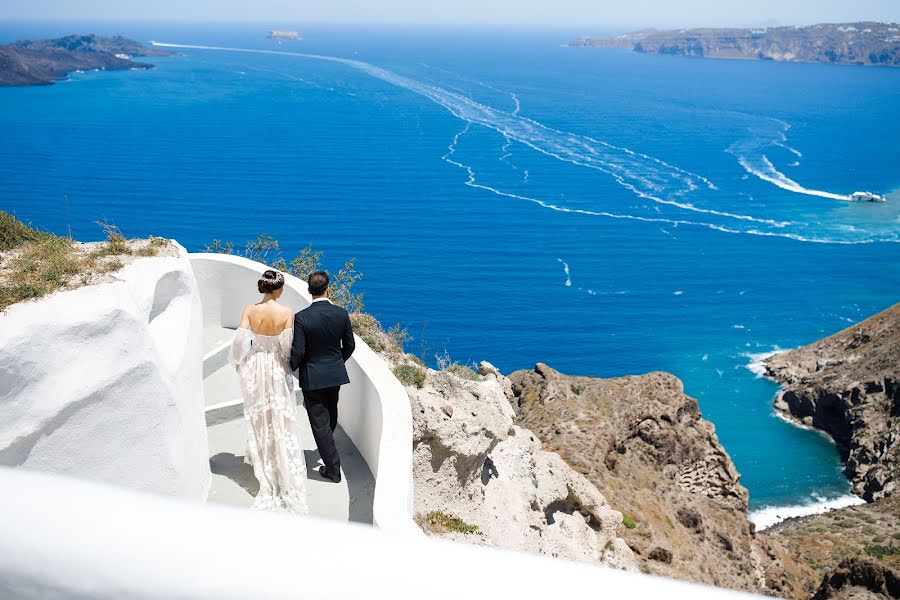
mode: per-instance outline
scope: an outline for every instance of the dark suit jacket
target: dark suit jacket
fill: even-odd
[[[349,359],[355,348],[355,341],[349,316],[346,310],[327,301],[317,301],[295,315],[294,324],[294,334],[290,362],[292,370],[298,370],[300,389],[313,390],[338,386],[349,383],[349,379],[344,363]]]

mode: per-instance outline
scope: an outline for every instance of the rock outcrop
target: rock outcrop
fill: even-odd
[[[767,374],[783,386],[775,401],[775,408],[792,419],[826,432],[835,440],[844,460],[846,473],[856,494],[869,501],[889,496],[897,490],[900,479],[900,303],[858,324],[834,335],[798,349],[774,355],[765,361]]]
[[[827,600],[831,599],[850,600],[862,600],[872,598],[900,598],[900,573],[886,567],[872,559],[856,558],[846,559],[839,564],[837,568],[827,575],[812,600]]]
[[[0,465],[53,472],[191,499],[205,500],[210,480],[202,384],[201,308],[195,280],[185,249],[173,244],[169,255],[152,258],[127,257],[131,262],[102,282],[57,292],[38,300],[14,304],[0,314]]]
[[[666,372],[609,379],[566,376],[541,363],[534,370],[511,373],[518,423],[536,432],[546,450],[555,452],[600,489],[613,508],[624,513],[624,538],[639,558],[644,571],[726,587],[804,597],[801,589],[795,589],[797,567],[783,549],[756,535],[747,517],[748,495],[731,460],[718,441],[712,424],[702,418],[697,401],[685,395],[680,380]]]
[[[818,597],[852,597],[851,593],[859,593],[863,597],[896,598],[888,593],[884,586],[872,582],[891,580],[889,575],[863,578],[857,575],[878,571],[897,574],[900,569],[900,496],[892,496],[872,503],[835,510],[822,514],[789,519],[765,531],[765,537],[781,546],[799,563],[806,567],[805,586],[810,596],[818,592]],[[875,565],[876,569],[857,567],[863,564]]]
[[[609,37],[582,37],[572,41],[570,45],[579,46],[623,48],[639,52],[698,57],[732,58],[803,62],[895,66],[900,65],[900,25],[894,23],[858,22],[839,24],[821,24],[804,27],[764,27],[744,29],[732,28],[700,28],[663,31],[650,29]]]
[[[443,533],[477,543],[630,569],[635,568],[633,553],[619,535],[623,515],[611,508],[594,485],[566,464],[558,454],[543,450],[536,435],[515,423],[507,392],[511,389],[508,380],[487,363],[483,363],[477,380],[461,377],[449,371],[429,371],[424,387],[407,386],[414,422],[414,508],[421,521],[428,515],[446,515],[467,524],[468,533]]]

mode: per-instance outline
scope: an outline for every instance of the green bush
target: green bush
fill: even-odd
[[[261,233],[256,239],[246,242],[242,250],[238,249],[232,241],[223,241],[216,239],[206,246],[205,252],[241,255],[254,261],[269,265],[276,270],[289,273],[305,281],[311,272],[321,269],[323,252],[314,250],[310,244],[301,249],[297,255],[288,262],[283,258],[279,242],[267,234]],[[358,313],[364,311],[363,294],[354,292],[353,285],[364,276],[355,267],[355,258],[351,258],[339,269],[336,275],[331,274],[330,299],[351,313]]]
[[[418,388],[423,388],[427,375],[426,370],[415,365],[407,364],[401,364],[394,367],[393,372],[399,381],[405,386],[414,386]]]
[[[0,252],[4,252],[20,246],[30,241],[34,241],[41,237],[46,235],[30,227],[7,212],[0,211]]]
[[[900,546],[888,545],[889,546],[879,545],[869,545],[864,547],[863,552],[867,555],[882,559],[886,556],[895,556],[900,555]]]
[[[402,353],[404,348],[405,343],[409,340],[408,330],[399,323],[396,323],[386,332],[392,346],[392,351]]]
[[[481,381],[481,376],[470,367],[458,363],[454,363],[447,368],[448,371],[461,378],[473,381]]]
[[[440,511],[431,511],[426,516],[423,524],[420,518],[420,524],[431,531],[439,533],[448,532],[456,532],[466,534],[480,534],[479,527],[469,524],[456,517]]]
[[[622,512],[623,516],[622,520],[625,527],[629,529],[634,529],[637,525],[636,521],[632,515]]]

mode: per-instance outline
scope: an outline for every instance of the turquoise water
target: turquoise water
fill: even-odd
[[[315,55],[303,56],[185,48],[150,71],[78,74],[51,87],[0,89],[0,207],[49,230],[92,240],[102,235],[94,220],[112,220],[130,236],[163,235],[197,251],[214,238],[242,241],[267,231],[291,253],[311,241],[334,269],[342,259],[357,256],[368,308],[385,323],[403,322],[414,338],[409,347],[429,359],[444,350],[461,362],[488,359],[506,372],[544,361],[565,372],[609,376],[664,370],[677,374],[700,404],[741,473],[754,508],[814,503],[848,493],[835,448],[822,436],[790,426],[774,417],[770,402],[777,388],[746,368],[758,353],[805,344],[900,301],[900,143],[900,70],[746,61],[695,60],[561,46],[577,31],[299,27],[307,39],[279,45],[251,27],[0,24],[0,39],[58,35],[77,29],[121,33],[143,40]],[[833,198],[861,189],[890,194],[886,204],[852,203]]]

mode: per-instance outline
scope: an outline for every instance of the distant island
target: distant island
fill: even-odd
[[[148,69],[155,66],[149,63],[132,61],[132,57],[166,56],[173,54],[169,51],[144,46],[139,42],[121,36],[103,37],[91,35],[71,35],[54,39],[18,41],[7,45],[0,45],[0,86],[17,86],[48,85],[60,80],[71,72],[97,69],[102,70]]]
[[[282,40],[298,40],[302,39],[300,35],[297,31],[289,30],[273,30],[266,36],[271,39]]]
[[[597,37],[583,36],[571,41],[569,46],[612,48],[623,48],[638,52],[696,57],[726,58],[867,65],[900,66],[900,25],[874,22],[859,22],[840,24],[821,24],[803,27],[717,28],[703,28],[672,30],[644,30],[611,37]]]

